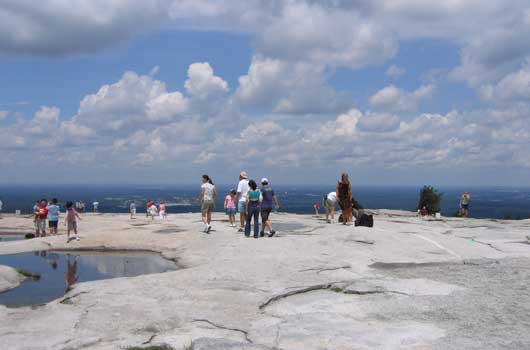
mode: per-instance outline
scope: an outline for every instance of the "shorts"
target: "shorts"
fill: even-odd
[[[238,212],[241,214],[246,214],[247,210],[246,205],[246,201],[239,201],[238,204]]]
[[[46,219],[37,219],[35,223],[36,223],[36,229],[40,231],[45,231],[46,227]]]
[[[132,215],[136,215],[136,209],[130,209],[131,216]]]
[[[201,206],[201,211],[203,214],[206,213],[210,212],[214,210],[215,206],[213,201],[203,201],[202,205]]]
[[[77,221],[73,221],[71,222],[67,222],[67,230],[70,231],[77,231]]]
[[[58,221],[48,221],[49,228],[57,228],[58,226]]]
[[[462,204],[462,209],[468,210],[469,208],[469,204]]]
[[[336,208],[335,203],[332,201],[328,199],[326,199],[324,203],[325,204],[325,208],[330,212],[334,212]]]
[[[272,210],[271,208],[262,208],[261,211],[262,222],[267,222],[269,220],[269,216]]]
[[[230,216],[235,216],[236,212],[236,208],[226,208],[226,214]]]

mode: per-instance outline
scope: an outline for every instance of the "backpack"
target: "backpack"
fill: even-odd
[[[373,223],[374,223],[373,219],[373,215],[362,214],[360,217],[355,220],[355,226],[362,226],[369,227],[373,227]]]

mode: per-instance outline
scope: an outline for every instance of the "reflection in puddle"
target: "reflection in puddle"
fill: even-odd
[[[122,252],[75,252],[69,253],[54,251],[36,251],[38,252],[0,256],[0,265],[6,265],[20,270],[24,270],[40,276],[39,280],[27,280],[18,287],[9,291],[0,294],[0,303],[12,307],[43,304],[60,297],[66,293],[75,283],[119,277],[131,277],[144,274],[157,273],[174,270],[178,267],[171,261],[164,259],[160,255],[152,253]]]

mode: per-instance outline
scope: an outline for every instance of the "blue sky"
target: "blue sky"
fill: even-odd
[[[331,183],[344,171],[350,172],[358,185],[420,185],[427,183],[446,185],[526,185],[530,174],[530,129],[529,125],[530,95],[530,6],[525,1],[501,2],[458,1],[435,5],[409,1],[336,2],[292,0],[219,2],[206,0],[188,1],[157,0],[149,3],[139,1],[98,3],[76,0],[77,7],[46,1],[39,3],[9,0],[0,5],[0,91],[1,183],[33,183],[35,176],[45,183],[194,183],[203,172],[223,183],[230,183],[242,169],[254,176],[274,178],[277,183]]]

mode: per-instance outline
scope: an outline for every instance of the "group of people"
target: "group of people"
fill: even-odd
[[[250,237],[253,223],[253,238],[265,237],[265,231],[268,230],[268,237],[272,237],[276,234],[270,218],[271,210],[279,208],[279,201],[275,192],[271,187],[267,178],[261,178],[259,189],[255,180],[249,178],[246,172],[242,171],[239,176],[239,181],[236,189],[231,189],[224,199],[223,207],[227,215],[231,227],[237,227],[236,216],[239,212],[239,227],[238,232],[243,232],[246,237]],[[335,214],[337,203],[342,212],[339,221],[344,225],[350,225],[354,219],[363,214],[353,197],[351,184],[347,173],[343,173],[337,183],[335,191],[323,196],[323,205],[325,209],[327,223],[335,223]],[[43,237],[47,235],[46,228],[48,227],[50,235],[54,236],[58,234],[58,225],[60,214],[60,209],[57,198],[48,200],[44,199],[35,202],[33,209],[33,215],[36,237]],[[205,233],[210,233],[212,229],[211,222],[217,196],[217,190],[211,178],[203,174],[201,188],[197,201],[201,203],[201,213]],[[67,242],[70,242],[70,232],[74,233],[74,239],[79,240],[77,221],[81,219],[78,212],[84,211],[85,206],[82,201],[78,201],[74,204],[69,201],[66,205],[64,223],[67,227]],[[149,199],[146,204],[146,216],[152,220],[157,216],[162,220],[167,218],[166,204],[162,200],[157,204]],[[468,217],[471,195],[466,191],[461,197],[459,214],[463,217]],[[129,207],[131,219],[136,217],[136,204],[133,200]],[[421,216],[427,215],[426,207],[418,211]],[[98,211],[99,202],[94,202],[94,212]],[[314,206],[317,211],[318,202]]]
[[[162,220],[167,218],[166,204],[163,200],[157,205],[154,201],[149,199],[146,203],[146,217],[148,218],[150,217],[152,221],[158,216]],[[129,206],[129,210],[131,219],[135,219],[137,209],[136,204],[133,200]]]
[[[46,226],[48,226],[50,235],[54,236],[58,234],[58,226],[60,214],[60,207],[56,198],[49,200],[43,199],[39,201],[35,201],[33,208],[33,217],[35,228],[35,237],[46,237]],[[66,204],[66,209],[64,219],[64,223],[67,227],[67,243],[71,241],[70,236],[70,232],[74,233],[73,239],[80,241],[77,226],[77,221],[81,219],[78,213],[74,208],[73,202],[69,201]]]
[[[255,180],[249,179],[248,174],[243,170],[239,176],[239,180],[237,189],[231,189],[225,198],[223,206],[228,216],[231,227],[237,227],[236,220],[236,214],[239,213],[240,219],[240,224],[238,232],[244,232],[246,237],[250,237],[251,227],[253,223],[253,238],[264,237],[266,228],[268,231],[268,236],[272,237],[277,233],[273,228],[270,216],[273,208],[278,209],[279,205],[278,197],[270,186],[268,178],[261,178],[261,188],[259,188]],[[215,209],[215,200],[218,194],[215,186],[211,178],[207,175],[203,175],[201,189],[197,201],[201,203],[202,220],[204,224],[204,233],[210,233],[212,229],[211,222],[211,217],[212,213]],[[259,221],[260,215],[262,224]]]
[[[326,222],[331,224],[335,222],[335,214],[337,203],[342,212],[340,218],[343,225],[349,225],[353,222],[353,218],[359,217],[360,213],[360,208],[356,208],[355,205],[352,192],[352,187],[347,173],[343,173],[340,180],[337,183],[335,192],[331,192],[324,196],[323,201],[323,205],[325,209],[326,218]]]

